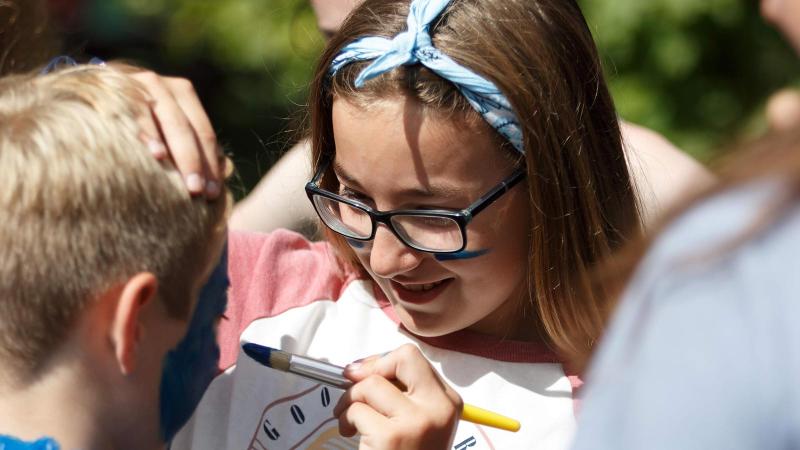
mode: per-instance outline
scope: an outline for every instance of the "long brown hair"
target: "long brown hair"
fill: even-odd
[[[525,146],[531,217],[528,281],[529,307],[541,321],[532,325],[543,329],[547,342],[566,358],[585,356],[602,328],[606,305],[605,295],[592,289],[588,275],[591,268],[640,229],[638,206],[624,156],[616,113],[603,76],[595,45],[581,11],[574,0],[454,0],[430,28],[434,46],[464,66],[494,82],[509,99],[521,123]],[[359,104],[402,94],[431,110],[468,117],[475,114],[453,85],[419,65],[399,67],[367,83],[362,89],[354,88],[354,80],[366,63],[354,63],[329,76],[330,63],[344,45],[364,36],[392,37],[405,30],[410,0],[367,0],[354,10],[328,45],[317,66],[310,97],[310,120],[315,171],[321,162],[335,154],[331,112],[333,100],[342,97]],[[353,253],[338,236],[328,235],[345,256]],[[327,172],[321,186],[335,189],[336,178]],[[498,136],[498,151],[511,152],[508,145]]]

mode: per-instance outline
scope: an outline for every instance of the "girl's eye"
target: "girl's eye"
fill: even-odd
[[[368,196],[362,193],[353,190],[343,185],[340,185],[339,195],[347,199],[355,201],[375,209],[375,205],[372,199]]]
[[[345,186],[340,186],[339,195],[346,198],[358,201],[364,203],[368,204],[371,199],[365,195],[361,193],[354,191],[349,188]]]

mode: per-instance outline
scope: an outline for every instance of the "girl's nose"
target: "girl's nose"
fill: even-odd
[[[371,270],[378,276],[385,278],[390,278],[414,269],[418,266],[424,257],[424,253],[415,250],[405,244],[383,224],[380,224],[377,229],[370,253],[370,262]]]

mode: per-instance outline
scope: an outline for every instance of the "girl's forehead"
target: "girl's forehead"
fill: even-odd
[[[416,167],[461,166],[461,170],[469,169],[470,165],[486,167],[505,160],[495,140],[492,130],[485,123],[470,121],[457,114],[447,115],[439,114],[421,106],[416,101],[399,98],[379,100],[364,107],[345,100],[336,100],[333,105],[332,120],[337,159],[344,160],[356,159],[368,163],[381,163],[392,162],[399,165],[410,164]]]
[[[363,176],[351,175],[346,168],[335,160],[333,167],[338,179],[347,186],[353,188],[364,191],[371,191],[374,187],[382,185],[387,186],[393,195],[399,197],[421,199],[469,198],[472,190],[473,185],[480,186],[479,180],[454,179],[442,174],[415,176],[417,174],[407,174],[399,178],[388,178],[380,176],[373,176],[373,172]],[[383,181],[391,180],[387,183]]]
[[[367,190],[401,190],[442,193],[475,190],[495,182],[510,168],[510,163],[498,146],[492,130],[486,125],[430,113],[413,101],[396,98],[376,102],[364,107],[345,100],[336,100],[333,105],[333,129],[336,152],[334,167],[341,180],[351,185],[356,184]]]

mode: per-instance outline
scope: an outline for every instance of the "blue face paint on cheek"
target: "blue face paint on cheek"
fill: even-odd
[[[362,249],[366,246],[366,242],[348,238],[344,238],[350,246],[355,249]]]
[[[218,370],[219,350],[216,337],[215,324],[226,308],[229,283],[227,272],[227,244],[223,249],[219,263],[213,271],[200,293],[197,305],[191,318],[186,334],[176,347],[165,356],[160,391],[160,414],[162,439],[168,443],[177,432],[189,419]]]
[[[454,253],[440,254],[436,254],[435,257],[436,260],[440,261],[463,260],[476,258],[485,255],[491,251],[488,249],[480,249],[482,250],[470,251],[463,251]]]
[[[60,448],[58,443],[51,438],[41,438],[33,442],[23,441],[13,437],[5,435],[0,435],[0,449],[5,450],[59,450]]]

